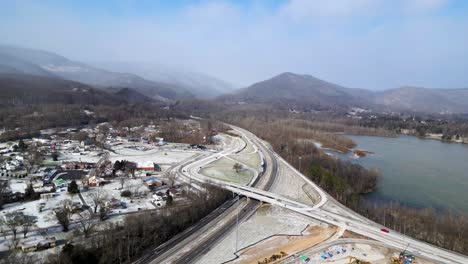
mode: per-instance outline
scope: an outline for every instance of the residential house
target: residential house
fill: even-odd
[[[112,198],[108,201],[106,201],[105,206],[109,208],[117,208],[121,206],[122,204],[123,203],[119,200],[115,198]]]
[[[145,161],[147,162],[139,162],[137,165],[137,166],[136,170],[147,171],[153,171],[160,172],[161,170],[161,166],[155,163],[150,161]]]
[[[149,187],[159,187],[165,185],[166,185],[165,182],[155,177],[151,177],[146,179],[145,178],[144,183]]]

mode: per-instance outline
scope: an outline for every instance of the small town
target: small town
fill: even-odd
[[[80,236],[88,236],[103,223],[122,220],[123,216],[150,210],[157,210],[175,204],[183,204],[187,201],[185,183],[175,181],[174,174],[169,172],[175,165],[204,151],[217,151],[214,145],[208,148],[200,144],[188,144],[167,142],[160,136],[161,132],[156,125],[132,127],[123,131],[112,128],[109,124],[104,123],[94,127],[70,128],[61,130],[51,129],[41,131],[41,135],[36,138],[0,143],[1,205],[1,231],[4,235],[0,240],[0,251],[4,253],[15,249],[25,252],[39,252],[62,245]],[[198,123],[189,121],[183,124],[189,133],[198,133],[200,128]]]

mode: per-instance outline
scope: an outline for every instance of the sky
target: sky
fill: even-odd
[[[468,88],[468,1],[462,0],[245,0],[234,1],[142,0],[118,0],[114,1],[74,0],[67,1],[53,0],[2,0],[0,4],[0,42],[32,48],[45,49],[78,61],[117,61],[167,65],[172,67],[205,73],[222,79],[239,87],[243,87],[287,71],[302,74],[309,74],[344,86],[377,90],[394,88],[406,85],[439,88]]]

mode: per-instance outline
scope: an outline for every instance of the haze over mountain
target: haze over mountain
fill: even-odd
[[[92,105],[113,105],[125,103],[127,102],[124,97],[114,95],[81,83],[62,79],[35,75],[16,74],[8,73],[0,73],[0,106],[5,107],[23,105],[52,104],[69,104]]]
[[[327,109],[336,109],[343,110],[355,107],[370,108],[376,110],[388,110],[433,113],[468,113],[468,89],[434,89],[405,87],[379,92],[362,89],[348,88],[307,75],[301,75],[287,72],[237,91],[232,94],[220,97],[225,103],[256,103],[273,105],[277,107],[301,111]]]
[[[198,98],[213,98],[217,96],[231,92],[236,89],[233,85],[215,77],[202,73],[178,69],[174,67],[165,66],[160,64],[144,62],[99,62],[94,64],[102,68],[113,71],[122,72],[129,72],[143,77],[143,78],[157,82],[174,84],[183,88]]]
[[[396,111],[406,111],[430,113],[440,113],[444,114],[457,113],[468,113],[468,89],[432,89],[417,87],[400,87],[402,88],[393,89],[377,93],[375,97],[375,103],[386,107],[389,109]]]
[[[169,100],[173,100],[180,97],[192,97],[193,95],[186,89],[176,84],[165,83],[147,80],[135,74],[115,72],[105,70],[88,65],[84,63],[73,61],[51,52],[3,45],[0,45],[0,72],[7,73],[18,73],[60,78],[79,82],[101,88],[111,87],[132,88],[149,97],[164,101]]]

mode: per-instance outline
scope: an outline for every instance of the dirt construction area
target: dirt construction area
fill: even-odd
[[[337,231],[333,228],[325,228],[313,226],[306,229],[302,235],[297,236],[293,235],[285,236],[273,236],[253,246],[247,248],[239,252],[240,258],[232,263],[256,264],[260,261],[267,259],[274,255],[279,255],[288,256],[304,250],[322,242],[333,235]],[[269,262],[273,264],[278,262]]]
[[[236,233],[234,230],[226,236],[208,252],[199,259],[196,263],[255,263],[262,258],[268,257],[272,254],[278,254],[282,251],[291,254],[310,247],[327,239],[336,233],[336,229],[326,224],[279,207],[264,205],[257,210],[250,218],[239,224],[238,237],[238,246],[240,257],[236,259],[235,251],[236,245]]]

